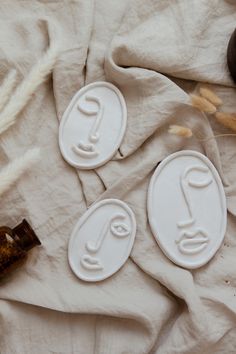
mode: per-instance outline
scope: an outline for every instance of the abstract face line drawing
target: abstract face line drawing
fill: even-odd
[[[196,269],[208,263],[215,254],[221,245],[225,235],[227,222],[227,214],[226,199],[221,179],[215,167],[209,159],[204,155],[198,152],[191,150],[184,150],[173,153],[161,161],[156,168],[150,181],[147,204],[148,210],[148,218],[153,235],[159,246],[165,255],[173,262],[179,266],[188,269]],[[189,209],[187,205],[186,198],[189,203]]]
[[[102,120],[104,111],[104,107],[99,98],[95,96],[89,95],[85,95],[85,100],[89,102],[93,102],[97,104],[97,108],[96,110],[88,109],[85,108],[79,104],[77,106],[78,110],[79,110],[83,113],[88,116],[95,116],[96,114],[96,119],[94,124],[92,126],[91,130],[89,134],[88,139],[91,143],[85,143],[82,141],[79,142],[78,145],[74,145],[73,144],[72,149],[74,152],[82,157],[89,158],[93,158],[99,155],[99,151],[95,148],[95,144],[99,141],[100,137],[99,130]]]
[[[191,166],[185,169],[183,173],[180,178],[180,185],[182,193],[184,197],[185,203],[187,207],[189,213],[190,219],[185,221],[178,222],[177,224],[179,228],[181,228],[194,224],[195,221],[193,217],[191,202],[190,196],[188,190],[188,186],[190,186],[196,188],[204,188],[211,184],[213,180],[212,179],[211,177],[205,180],[206,181],[199,182],[188,179],[188,174],[193,171],[197,171],[205,173],[208,173],[209,171],[207,167],[206,167],[198,165],[194,166]]]
[[[116,153],[122,142],[125,133],[127,122],[127,107],[123,95],[117,87],[110,83],[97,81],[83,87],[75,93],[64,113],[60,122],[59,131],[59,146],[63,157],[68,163],[74,167],[85,170],[93,169],[101,166],[108,162]]]
[[[90,282],[95,282],[103,280],[109,277],[115,273],[124,265],[128,258],[132,249],[134,243],[136,231],[136,222],[135,215],[132,210],[127,204],[120,200],[111,198],[101,200],[95,203],[80,217],[73,230],[68,245],[68,258],[69,264],[73,272],[79,279]]]
[[[191,166],[185,169],[184,173],[180,177],[180,185],[182,193],[184,197],[184,200],[188,210],[190,218],[189,220],[178,222],[177,225],[180,228],[184,228],[193,225],[196,221],[193,215],[190,195],[188,190],[188,186],[195,188],[204,188],[210,185],[213,181],[211,177],[202,181],[195,181],[187,178],[190,172],[196,171],[204,173],[208,173],[209,172],[208,168],[200,165],[194,165],[196,166]],[[176,243],[178,246],[179,251],[185,254],[195,254],[200,252],[206,248],[209,241],[209,237],[207,232],[200,228],[198,228],[194,231],[183,231],[183,232],[179,240],[176,240]],[[195,246],[194,248],[190,248],[187,246]]]
[[[104,225],[100,233],[98,238],[95,242],[93,241],[88,241],[85,246],[88,252],[93,253],[97,253],[100,249],[103,243],[105,238],[109,231],[115,236],[119,238],[123,238],[128,236],[129,235],[131,230],[129,229],[128,225],[123,222],[117,221],[115,220],[119,219],[124,220],[126,216],[124,214],[118,213],[112,217],[111,220],[107,221]],[[81,265],[88,270],[102,270],[103,268],[102,264],[100,260],[100,259],[84,254],[81,260]]]

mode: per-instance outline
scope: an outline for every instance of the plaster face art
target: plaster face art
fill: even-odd
[[[120,145],[124,135],[126,127],[127,115],[126,105],[123,97],[120,91],[113,84],[106,82],[95,82],[84,87],[76,93],[65,112],[62,118],[59,130],[59,143],[62,155],[68,163],[77,168],[82,169],[92,169],[101,166],[111,159],[116,152]]]
[[[131,209],[122,201],[114,199],[107,199],[95,204],[84,214],[75,227],[70,238],[68,251],[69,263],[74,273],[81,279],[87,281],[100,281],[112,275],[119,270],[129,257],[133,245],[136,232],[136,224],[135,217]]]
[[[220,246],[224,237],[226,228],[227,213],[225,196],[221,180],[215,168],[209,160],[203,155],[194,151],[181,151],[171,155],[161,162],[155,171],[150,183],[148,194],[148,213],[150,225],[157,242],[165,254],[176,264],[186,268],[192,269],[197,268],[207,263],[214,255]]]

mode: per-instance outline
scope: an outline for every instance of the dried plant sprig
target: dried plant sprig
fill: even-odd
[[[172,134],[188,138],[190,138],[193,134],[191,130],[191,129],[188,128],[183,126],[177,125],[170,125],[169,128],[168,132],[171,134]]]
[[[205,98],[209,101],[215,106],[217,107],[221,105],[222,105],[223,102],[222,102],[221,98],[220,98],[210,89],[206,87],[200,87],[200,89],[199,91],[201,96]]]
[[[205,98],[197,95],[191,94],[193,95],[190,95],[192,105],[196,108],[203,112],[210,114],[214,114],[216,111],[217,110],[215,106]]]
[[[40,150],[39,148],[35,148],[26,152],[24,155],[10,163],[0,171],[0,195],[1,195],[5,192],[24,174],[28,168],[39,161],[40,155]]]
[[[236,113],[235,113],[217,112],[215,115],[217,121],[224,126],[236,132]]]
[[[11,98],[11,99],[0,114],[0,134],[7,130],[11,126],[15,123],[16,116],[20,113],[32,96],[38,86],[45,80],[48,75],[52,70],[57,58],[58,50],[57,46],[49,47],[49,48],[42,58],[35,64],[27,76],[16,89]]]
[[[175,135],[187,138],[194,136],[196,139],[197,140],[201,142],[205,142],[212,139],[221,137],[232,136],[236,136],[236,134],[217,134],[209,137],[203,138],[200,137],[193,133],[193,131],[189,128],[182,126],[175,125],[171,125],[170,127],[169,125],[168,133],[175,134]]]
[[[1,111],[9,99],[12,92],[16,84],[17,78],[17,73],[15,69],[14,69],[10,71],[4,79],[4,80],[0,88],[0,109]]]
[[[225,136],[230,137],[228,136],[233,137],[235,137],[236,135],[236,134],[226,133],[228,134],[217,134],[206,138],[198,139],[196,140],[203,142],[205,142],[209,140],[221,137],[227,137]]]

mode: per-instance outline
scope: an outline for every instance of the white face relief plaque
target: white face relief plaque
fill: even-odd
[[[60,123],[59,134],[59,143],[62,155],[68,163],[77,168],[82,169],[92,169],[101,166],[111,159],[119,148],[125,132],[127,119],[127,113],[126,104],[120,91],[113,84],[106,82],[95,82],[84,87],[76,93],[65,112]]]
[[[98,281],[103,280],[111,276],[121,268],[128,258],[130,254],[133,245],[136,232],[136,223],[134,214],[127,204],[119,200],[113,199],[106,199],[95,204],[89,208],[87,212],[83,215],[73,230],[69,243],[68,256],[70,265],[74,273],[81,279],[87,281]]]
[[[148,215],[151,228],[156,240],[164,253],[176,264],[185,268],[193,269],[200,267],[208,262],[214,255],[219,248],[225,235],[227,215],[226,201],[222,183],[218,174],[215,168],[208,158],[198,152],[186,150],[172,154],[162,161],[156,169],[150,183],[148,194]]]

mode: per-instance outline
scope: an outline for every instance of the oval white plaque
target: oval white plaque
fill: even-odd
[[[120,91],[113,84],[106,82],[95,82],[84,87],[76,93],[65,112],[60,123],[59,134],[59,143],[61,152],[66,161],[73,166],[80,169],[92,169],[101,166],[111,159],[119,147],[123,138],[125,132],[127,119],[127,111],[125,101]]]
[[[122,201],[114,199],[106,199],[95,204],[86,212],[78,222],[73,231],[69,243],[69,247],[68,251],[69,263],[74,273],[81,279],[87,281],[100,281],[112,275],[119,270],[129,257],[133,245],[136,232],[136,223],[134,214],[130,208]]]
[[[178,265],[187,268],[192,269],[200,267],[209,261],[214,255],[220,246],[225,235],[227,216],[226,200],[221,180],[215,168],[208,158],[198,152],[186,150],[172,154],[162,161],[156,169],[150,183],[148,194],[148,215],[151,228],[156,240],[163,251],[170,259]]]

